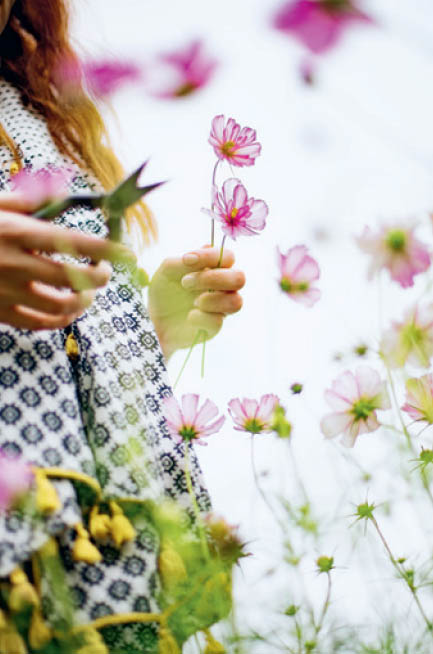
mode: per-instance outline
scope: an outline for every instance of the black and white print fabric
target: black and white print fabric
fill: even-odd
[[[168,496],[189,508],[189,501],[183,468],[183,447],[173,441],[166,428],[161,406],[163,398],[172,393],[159,343],[143,302],[142,290],[131,282],[130,270],[118,263],[107,286],[98,292],[93,305],[69,329],[37,332],[15,329],[0,323],[0,448],[11,454],[20,454],[35,465],[46,468],[56,467],[81,473],[97,479],[106,497],[156,501]],[[158,585],[157,570],[158,537],[149,523],[135,525],[139,537],[119,549],[108,541],[101,549],[103,562],[93,565],[73,563],[71,558],[72,526],[82,519],[72,482],[55,480],[62,507],[42,524],[32,524],[21,516],[0,516],[0,577],[6,576],[51,534],[57,537],[70,584],[77,599],[79,621],[86,622],[114,613],[156,610],[154,595]],[[74,174],[70,192],[90,191],[98,187],[91,178],[57,150],[43,118],[31,108],[23,105],[19,92],[8,82],[0,80],[0,121],[20,149],[24,165],[35,170],[48,167],[73,169]],[[103,237],[107,233],[101,212],[76,207],[57,218],[58,225]],[[0,145],[0,189],[10,189],[11,153],[5,145]],[[208,507],[208,498],[197,462],[193,457],[192,475],[199,503],[204,510]],[[64,348],[70,330],[78,343],[79,353],[77,360],[69,359]],[[129,632],[150,627],[136,625],[128,628]]]

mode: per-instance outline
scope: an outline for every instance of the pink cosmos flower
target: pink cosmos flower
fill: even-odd
[[[431,358],[433,354],[433,304],[422,306],[416,305],[405,312],[403,322],[394,322],[389,330],[384,333],[381,342],[381,353],[390,367],[402,367],[407,363],[423,368],[429,368]]]
[[[67,195],[68,191],[68,185],[71,181],[73,177],[73,172],[65,169],[48,168],[44,168],[34,171],[28,168],[24,168],[13,176],[11,182],[11,190],[18,192],[31,202],[36,207],[41,207],[50,202],[61,198]]]
[[[74,86],[83,82],[87,86],[91,93],[98,97],[103,98],[109,97],[126,84],[141,81],[142,77],[142,68],[134,62],[108,59],[99,59],[89,60],[82,62],[70,59],[62,63],[57,72],[57,78],[63,86],[73,92]]]
[[[274,411],[280,401],[276,395],[272,394],[264,394],[259,402],[253,399],[243,398],[242,402],[239,398],[231,400],[228,405],[228,410],[235,424],[234,429],[241,431],[249,432],[253,434],[272,431],[272,426]]]
[[[403,411],[407,412],[414,421],[421,421],[433,424],[433,374],[426,374],[419,378],[411,378],[406,381],[406,403],[401,407]]]
[[[229,118],[225,126],[225,115],[217,115],[213,120],[209,139],[209,143],[213,146],[216,156],[221,160],[225,159],[233,165],[241,167],[254,165],[256,158],[261,154],[261,144],[256,141],[256,131],[248,127],[241,127],[233,118]]]
[[[10,507],[18,496],[29,490],[33,480],[33,474],[29,465],[19,458],[10,458],[0,451],[0,511],[5,511]]]
[[[278,258],[280,270],[280,278],[279,282],[281,289],[291,297],[295,301],[310,307],[314,305],[321,297],[321,291],[311,284],[320,277],[320,270],[317,261],[307,254],[308,250],[306,246],[300,245],[290,248],[285,255],[278,250]]]
[[[273,19],[273,24],[276,29],[292,35],[311,51],[316,54],[321,54],[331,49],[338,43],[346,28],[356,22],[373,23],[372,18],[360,10],[357,6],[355,0],[291,0],[284,3]]]
[[[188,442],[195,441],[199,444],[206,445],[201,439],[219,431],[225,420],[225,416],[221,416],[213,422],[208,422],[218,415],[218,409],[212,401],[206,400],[202,407],[198,410],[199,394],[186,394],[182,396],[182,407],[174,397],[164,398],[164,408],[167,424],[169,431],[174,438],[180,442]]]
[[[201,40],[195,40],[180,49],[172,52],[159,55],[153,70],[149,73],[155,78],[150,80],[148,91],[152,94],[160,98],[173,99],[183,97],[191,94],[203,87],[211,80],[218,65],[217,60],[206,54],[204,45]]]
[[[213,210],[203,209],[203,211],[222,224],[222,231],[234,240],[241,235],[249,236],[254,235],[265,228],[268,212],[268,208],[266,204],[263,200],[257,200],[253,198],[249,198],[246,190],[238,178],[230,178],[224,182],[221,193],[214,186]]]
[[[346,371],[333,381],[331,389],[325,390],[325,398],[334,411],[323,418],[321,422],[321,429],[326,438],[333,438],[342,433],[343,435],[342,444],[348,447],[353,447],[359,434],[367,432],[372,432],[378,429],[380,425],[377,418],[376,409],[386,410],[392,408],[386,387],[386,382],[381,381],[378,372],[367,366],[359,366],[354,375],[351,371]]]
[[[387,268],[393,280],[398,282],[404,288],[413,286],[415,275],[424,272],[430,267],[431,259],[427,246],[414,237],[414,228],[400,225],[390,227],[382,227],[378,234],[373,234],[369,227],[365,227],[364,232],[357,238],[357,242],[361,249],[372,256],[368,274],[370,279],[382,268]]]

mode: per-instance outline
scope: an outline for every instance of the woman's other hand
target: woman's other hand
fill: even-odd
[[[161,265],[152,278],[149,289],[149,312],[159,338],[164,353],[167,358],[176,350],[190,347],[200,330],[206,332],[205,341],[213,338],[221,328],[226,315],[235,313],[242,308],[242,299],[238,291],[245,285],[245,276],[242,271],[233,269],[234,255],[229,251],[224,251],[221,267],[218,267],[219,251],[215,248],[205,247],[191,252],[179,258],[167,258]],[[199,341],[204,341],[204,335]]]
[[[110,278],[112,268],[106,260],[133,260],[134,256],[130,250],[123,246],[100,238],[65,229],[24,214],[31,214],[32,208],[22,196],[10,193],[0,193],[0,322],[18,328],[34,330],[64,328],[80,316],[93,301],[97,288],[104,286]],[[59,263],[46,255],[53,253],[63,253],[91,258],[92,263],[87,265]]]

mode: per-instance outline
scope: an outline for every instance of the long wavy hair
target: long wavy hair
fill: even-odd
[[[0,55],[1,59],[0,74],[20,90],[24,103],[31,105],[44,116],[53,139],[59,150],[95,176],[107,191],[121,180],[124,174],[122,166],[111,148],[107,131],[100,112],[79,81],[72,95],[64,92],[58,72],[65,63],[78,65],[78,58],[69,41],[69,17],[68,0],[16,0],[8,23],[0,37]],[[139,202],[127,211],[128,228],[137,221],[147,241],[156,236],[156,227],[151,213],[144,202]],[[19,149],[0,124],[0,136],[9,147],[18,166],[22,166]]]

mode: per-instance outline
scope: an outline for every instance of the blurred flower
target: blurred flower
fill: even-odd
[[[406,381],[406,403],[401,407],[403,411],[407,412],[415,421],[423,421],[433,425],[433,374],[426,374],[419,378],[411,378]]]
[[[39,208],[55,200],[66,196],[68,192],[68,185],[73,177],[73,173],[65,169],[51,168],[44,168],[34,171],[28,168],[24,168],[11,178],[11,190],[19,193],[26,197],[29,202],[37,208]]]
[[[323,53],[333,48],[340,39],[346,28],[355,22],[373,23],[372,18],[360,10],[357,6],[355,0],[291,0],[284,3],[273,19],[273,24],[276,29],[291,34],[311,51],[317,54]]]
[[[234,429],[241,431],[249,432],[253,434],[272,431],[273,414],[276,407],[279,403],[279,398],[273,394],[264,394],[258,403],[257,400],[244,398],[241,403],[240,398],[233,399],[229,402],[228,407],[229,412],[235,424]]]
[[[225,416],[221,416],[216,420],[208,425],[209,421],[216,417],[218,413],[218,409],[212,401],[206,400],[202,407],[198,410],[199,394],[190,394],[182,395],[182,408],[174,397],[164,398],[163,402],[166,420],[169,431],[174,438],[180,442],[188,442],[195,441],[202,445],[206,444],[201,439],[219,431],[225,420]]]
[[[214,219],[222,223],[222,231],[235,240],[238,236],[243,235],[247,236],[254,235],[265,228],[268,211],[268,207],[264,201],[248,197],[246,190],[238,178],[230,178],[224,182],[221,193],[216,188],[214,189],[213,210],[204,209],[202,210]]]
[[[117,59],[91,59],[81,62],[76,59],[66,59],[60,66],[57,73],[57,77],[65,91],[72,94],[75,86],[80,85],[84,83],[91,93],[98,97],[103,98],[109,97],[126,84],[138,82],[142,80],[142,67],[131,61],[124,61]]]
[[[302,245],[298,245],[288,250],[285,255],[278,250],[278,258],[281,278],[279,282],[281,289],[295,301],[310,307],[314,305],[321,297],[321,291],[311,284],[320,277],[320,270],[317,261],[307,254],[308,250],[306,246]]]
[[[333,381],[331,389],[325,390],[325,398],[334,412],[325,416],[321,422],[321,429],[326,438],[333,438],[341,433],[343,434],[342,444],[352,448],[358,435],[363,433],[377,430],[381,424],[377,421],[376,409],[385,410],[391,408],[389,397],[386,388],[386,383],[381,380],[378,372],[368,366],[359,366],[354,375],[351,371],[346,371]]]
[[[286,411],[284,407],[279,404],[276,404],[274,410],[272,418],[271,429],[281,438],[290,438],[292,431],[292,427],[291,423],[287,420],[286,415]]]
[[[210,137],[209,142],[213,147],[216,155],[220,160],[224,159],[233,165],[241,167],[254,165],[256,158],[261,154],[261,144],[256,141],[256,131],[248,127],[241,127],[233,118],[229,118],[225,126],[225,115],[217,115],[212,122]]]
[[[383,335],[381,343],[381,352],[386,362],[392,367],[402,367],[408,362],[417,367],[428,368],[430,364],[430,360],[433,355],[433,303],[422,307],[418,305],[410,309],[405,313],[403,322],[394,322],[391,328]]]
[[[190,95],[207,84],[214,74],[218,61],[206,54],[203,42],[199,40],[195,40],[181,48],[172,52],[159,55],[152,70],[150,72],[150,81],[148,89],[151,94],[160,98],[173,99]]]
[[[21,459],[7,457],[0,449],[0,511],[5,511],[10,507],[18,496],[29,490],[33,480],[33,474],[29,465]]]
[[[431,261],[428,248],[414,237],[414,229],[406,226],[397,225],[392,227],[383,227],[377,234],[373,234],[369,227],[365,227],[363,234],[356,239],[360,248],[372,257],[368,274],[370,279],[382,268],[387,268],[393,280],[398,282],[404,288],[414,285],[414,276],[425,271],[429,268]]]
[[[237,532],[238,527],[228,524],[224,518],[211,513],[204,517],[205,528],[208,536],[208,542],[211,552],[215,555],[219,556],[224,562],[235,563],[241,558],[248,556],[244,551],[245,544],[241,540]]]

